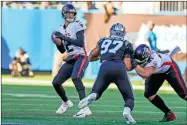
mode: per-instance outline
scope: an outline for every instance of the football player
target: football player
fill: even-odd
[[[137,123],[131,115],[131,111],[133,110],[134,106],[134,96],[133,94],[131,85],[127,74],[127,69],[131,69],[130,54],[132,45],[126,40],[124,40],[124,37],[126,33],[125,28],[122,24],[116,23],[111,27],[110,32],[110,37],[106,37],[102,38],[98,41],[97,45],[91,52],[89,56],[89,61],[93,61],[100,59],[101,64],[97,78],[95,82],[91,91],[90,95],[80,101],[79,106],[79,108],[83,108],[86,107],[93,102],[101,97],[103,92],[105,91],[110,84],[111,83],[115,83],[123,97],[125,103],[124,108],[123,115],[125,119],[126,119],[128,123]]]
[[[135,60],[138,64],[135,69],[136,71],[141,77],[146,78],[145,81],[145,89],[144,96],[155,106],[165,113],[165,114],[162,120],[159,121],[164,122],[172,121],[176,119],[176,115],[168,108],[162,99],[158,94],[157,96],[157,92],[165,80],[167,80],[171,86],[175,91],[182,99],[187,100],[187,89],[185,85],[185,83],[182,77],[181,72],[178,66],[174,60],[171,59],[172,55],[181,50],[178,46],[169,53],[165,54],[161,54],[150,49],[147,45],[143,44],[140,44],[135,50],[134,56]]]
[[[70,4],[68,4],[63,7],[61,13],[64,20],[65,18],[65,24],[61,26],[60,25],[59,31],[57,31],[53,32],[51,38],[52,40],[56,45],[58,49],[61,53],[67,52],[68,56],[64,60],[66,63],[63,64],[58,73],[54,78],[52,83],[54,88],[59,96],[60,96],[62,100],[62,104],[61,105],[56,112],[57,114],[61,114],[65,112],[69,108],[73,106],[73,104],[68,98],[62,85],[67,79],[71,78],[73,82],[78,93],[79,97],[80,100],[84,98],[85,96],[85,88],[82,82],[82,78],[84,74],[85,69],[87,68],[88,64],[89,63],[87,54],[85,48],[85,41],[84,32],[86,28],[86,26],[79,21],[76,20],[76,14],[77,14],[76,10],[74,6]],[[72,117],[85,117],[92,114],[89,108],[85,107],[78,112]]]

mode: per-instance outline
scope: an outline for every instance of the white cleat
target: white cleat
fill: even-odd
[[[62,101],[62,104],[61,105],[56,112],[57,114],[61,114],[65,112],[66,112],[67,109],[73,106],[73,103],[69,100],[66,102]]]
[[[81,109],[79,109],[81,110],[74,115],[72,116],[75,118],[85,118],[87,116],[92,115],[92,113],[89,108],[90,107],[86,107]]]
[[[91,94],[80,101],[78,107],[81,109],[86,107],[94,101],[96,100],[97,94],[95,93],[93,93]]]
[[[123,113],[124,118],[127,120],[127,124],[136,124],[136,122],[132,116],[131,117],[130,110],[131,112],[130,108],[126,107],[125,106]]]

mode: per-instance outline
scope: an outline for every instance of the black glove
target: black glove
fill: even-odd
[[[58,31],[54,31],[56,32],[53,32],[51,38],[53,35],[57,38],[60,38],[61,40],[65,40],[67,37]]]
[[[135,69],[137,66],[138,65],[135,59],[131,59],[132,69]]]
[[[131,58],[132,70],[135,69],[138,64],[137,63],[134,57],[134,51],[131,55]]]

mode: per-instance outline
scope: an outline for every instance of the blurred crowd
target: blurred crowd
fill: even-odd
[[[84,2],[77,2],[73,1],[75,2],[61,1],[53,1],[55,2],[51,1],[21,1],[23,2],[16,1],[12,2],[14,1],[3,1],[2,3],[2,7],[5,8],[14,8],[21,9],[25,8],[30,9],[42,9],[55,8],[60,9],[64,6],[63,5],[70,3],[72,4],[77,8],[79,8],[86,11],[86,10],[93,9],[104,9],[104,5],[108,3],[112,3],[110,4],[116,9],[120,9],[122,4],[125,2],[94,2],[90,1]]]
[[[64,5],[69,3],[73,4],[76,8],[80,9],[84,12],[88,11],[89,10],[103,10],[105,13],[105,17],[104,22],[107,23],[112,15],[118,14],[117,13],[118,10],[123,11],[123,8],[124,2],[110,2],[112,1],[106,2],[94,2],[90,1],[84,2],[77,2],[59,1],[40,1],[23,1],[21,2],[17,1],[13,2],[9,1],[5,1],[3,2],[2,3],[2,7],[5,8],[24,9],[22,8],[31,9],[52,9],[52,8],[61,10]]]

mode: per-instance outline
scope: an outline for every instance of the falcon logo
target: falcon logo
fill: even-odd
[[[142,58],[148,58],[150,54],[150,53],[149,49],[145,47],[142,53]]]

